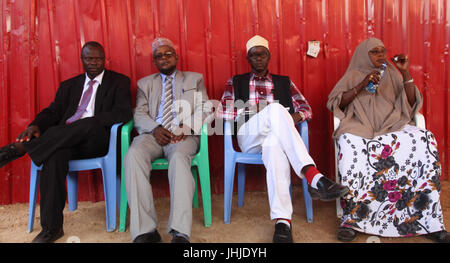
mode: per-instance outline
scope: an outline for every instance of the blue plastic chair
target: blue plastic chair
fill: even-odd
[[[226,123],[225,121],[224,140],[225,157],[224,182],[224,223],[229,224],[230,223],[233,188],[236,163],[238,167],[238,207],[242,207],[244,203],[245,181],[245,164],[263,164],[262,158],[262,154],[253,154],[234,151],[231,133],[231,124],[228,120]],[[306,209],[307,222],[313,222],[313,215],[312,200],[308,190],[307,180],[303,177],[302,183]],[[299,128],[301,136],[309,152],[308,131],[308,123],[305,121],[297,125]]]
[[[67,178],[67,190],[69,207],[69,211],[73,211],[77,209],[78,193],[78,171],[96,169],[102,169],[102,174],[105,198],[106,224],[107,232],[111,232],[115,230],[116,226],[116,207],[119,202],[120,196],[120,177],[117,176],[117,170],[116,166],[117,162],[117,131],[121,123],[117,123],[112,126],[110,134],[109,150],[105,156],[95,158],[69,161],[69,172]],[[34,224],[35,211],[38,188],[39,176],[39,171],[42,170],[42,166],[36,166],[31,160],[30,177],[29,210],[28,232],[32,232]]]

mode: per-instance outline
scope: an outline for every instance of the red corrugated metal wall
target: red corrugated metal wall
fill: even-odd
[[[224,84],[229,77],[249,70],[245,57],[245,43],[254,33],[269,38],[272,56],[270,67],[272,72],[290,76],[311,103],[314,114],[310,127],[311,153],[319,168],[330,177],[334,177],[331,113],[325,107],[328,93],[343,73],[357,44],[370,36],[381,38],[391,53],[404,52],[410,54],[412,75],[426,99],[423,109],[428,128],[437,136],[440,155],[444,167],[443,179],[449,179],[449,79],[450,1],[441,0],[188,0],[1,0],[0,36],[0,146],[9,143],[28,125],[38,111],[49,105],[58,87],[59,82],[82,72],[79,50],[86,41],[97,40],[106,47],[107,67],[131,76],[133,95],[136,94],[136,80],[156,71],[151,61],[151,42],[157,35],[172,39],[181,58],[178,68],[203,73],[210,98],[219,100],[224,88]],[[27,202],[29,185],[29,158],[25,157],[0,169],[0,204]],[[223,145],[221,136],[212,136],[209,141],[214,151],[210,152],[212,187],[213,193],[223,193]],[[80,200],[103,200],[101,177],[91,173],[80,177]],[[250,190],[264,188],[263,170],[251,167],[247,186]],[[308,40],[320,40],[322,48],[318,58],[306,57]],[[156,195],[165,195],[168,188],[166,176],[159,176],[153,184]]]

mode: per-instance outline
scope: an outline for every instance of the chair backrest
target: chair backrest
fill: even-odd
[[[225,154],[227,154],[227,152],[231,152],[231,153],[235,152],[234,147],[233,149],[232,132],[231,125],[231,121],[226,121],[224,124],[224,144]]]
[[[415,122],[417,127],[422,129],[426,129],[425,119],[423,115],[419,112],[414,116],[414,120]],[[340,123],[340,119],[335,116],[334,117],[334,132],[338,128]]]
[[[111,128],[110,132],[109,149],[107,155],[104,157],[107,158],[117,158],[117,135],[118,129],[122,123],[115,123]]]

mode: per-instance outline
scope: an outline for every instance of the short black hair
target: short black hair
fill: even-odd
[[[90,47],[94,47],[99,49],[103,51],[104,54],[105,52],[103,46],[99,43],[95,41],[90,41],[86,43],[85,43],[82,48],[81,51],[81,55],[83,54],[83,50],[87,47],[89,46]]]

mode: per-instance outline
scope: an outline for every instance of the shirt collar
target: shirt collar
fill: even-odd
[[[163,83],[165,83],[165,81],[168,75],[166,75],[162,73],[160,73],[162,80]],[[175,70],[170,76],[172,77],[172,81],[174,79],[177,72],[177,70]]]
[[[101,73],[94,78],[93,80],[97,81],[95,82],[98,83],[100,85],[101,85],[105,71],[104,69],[102,72],[103,73]],[[86,81],[89,81],[90,79],[87,74],[88,73],[85,73],[86,79]]]
[[[257,77],[252,71],[250,78],[250,80],[265,81],[265,80],[272,81],[272,78],[270,73],[268,71],[266,75],[266,76],[261,77]]]

